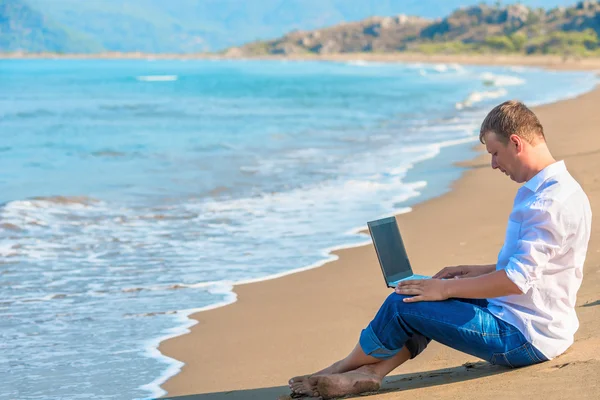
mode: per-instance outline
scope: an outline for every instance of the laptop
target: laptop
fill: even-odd
[[[400,233],[395,217],[390,217],[368,222],[368,226],[374,245],[387,287],[395,288],[400,281],[415,279],[431,279],[431,276],[418,275],[414,274],[411,267]]]

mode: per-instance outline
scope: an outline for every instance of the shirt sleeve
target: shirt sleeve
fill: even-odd
[[[505,271],[509,279],[524,293],[530,290],[541,276],[543,270],[561,247],[567,232],[563,213],[556,203],[545,202],[530,209],[526,212],[522,223],[516,248],[505,267]]]

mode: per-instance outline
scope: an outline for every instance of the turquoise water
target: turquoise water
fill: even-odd
[[[178,370],[179,364],[163,357],[155,350],[160,339],[181,333],[191,323],[186,317],[192,311],[233,301],[232,283],[255,280],[319,264],[328,258],[327,249],[358,244],[368,239],[354,233],[369,220],[403,211],[426,195],[435,195],[457,176],[446,154],[459,159],[477,139],[477,126],[490,107],[508,98],[518,98],[536,105],[589,91],[598,82],[592,73],[551,72],[537,69],[440,65],[312,62],[215,61],[0,60],[0,373],[3,377],[1,398],[141,398],[161,395],[158,384]],[[436,167],[415,174],[424,159]]]

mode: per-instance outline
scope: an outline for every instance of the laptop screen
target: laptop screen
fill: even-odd
[[[369,228],[382,270],[386,279],[387,283],[393,282],[413,275],[412,269],[394,216],[374,221],[368,222]]]

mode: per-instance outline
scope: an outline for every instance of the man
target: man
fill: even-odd
[[[312,375],[292,378],[289,383],[293,394],[327,398],[378,390],[383,377],[406,361],[415,357],[433,340],[496,364],[513,368],[539,363],[561,355],[572,343],[579,323],[575,311],[576,295],[582,280],[582,272],[591,230],[591,211],[588,199],[580,186],[568,172],[563,161],[554,160],[547,146],[542,126],[533,112],[520,102],[508,101],[495,107],[482,122],[480,139],[491,156],[491,166],[523,185],[518,191],[508,223],[505,240],[495,265],[446,267],[429,280],[402,281],[386,300],[371,323],[362,331],[359,342],[347,357]]]

